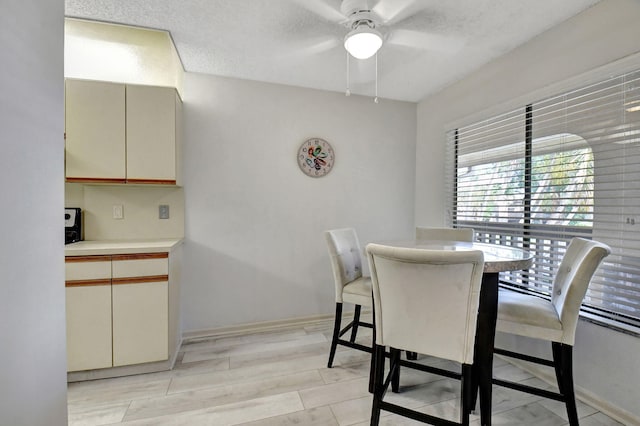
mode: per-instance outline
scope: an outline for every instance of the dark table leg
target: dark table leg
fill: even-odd
[[[484,273],[482,281],[475,347],[474,360],[473,383],[473,389],[479,390],[481,426],[491,426],[492,380],[493,352],[494,346],[497,315],[499,273]],[[470,406],[475,407],[477,394],[474,390]]]

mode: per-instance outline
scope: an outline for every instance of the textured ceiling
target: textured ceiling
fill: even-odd
[[[343,92],[347,87],[347,56],[342,43],[347,30],[345,16],[340,12],[341,0],[65,0],[67,16],[166,30],[171,33],[186,71]],[[473,72],[477,68],[593,5],[600,0],[368,0],[386,41],[378,53],[378,93],[381,98],[411,101],[418,101]],[[361,61],[350,58],[350,89],[352,93],[373,96],[375,91],[375,59]]]

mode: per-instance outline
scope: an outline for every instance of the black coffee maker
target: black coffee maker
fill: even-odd
[[[80,208],[65,208],[65,244],[73,243],[82,240],[82,214]]]

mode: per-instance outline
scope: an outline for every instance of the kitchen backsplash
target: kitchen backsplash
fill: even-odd
[[[184,238],[184,191],[182,187],[147,186],[132,186],[92,185],[72,184],[66,183],[65,188],[65,207],[78,207],[83,208],[84,240],[140,239],[175,238]],[[168,207],[169,219],[159,219],[159,209],[160,205]],[[118,210],[121,205],[122,219],[114,219],[114,210]],[[164,214],[168,209],[162,208]]]

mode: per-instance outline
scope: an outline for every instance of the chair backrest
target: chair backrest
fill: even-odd
[[[432,240],[455,241],[459,241],[472,242],[474,239],[474,228],[455,228],[421,227],[416,227],[416,240]]]
[[[551,300],[560,318],[563,329],[562,343],[573,345],[575,341],[575,334],[580,308],[590,282],[592,278],[603,259],[611,253],[610,248],[605,244],[599,242],[576,237],[572,239],[559,266],[558,271],[554,279],[552,299]]]
[[[334,278],[336,303],[342,303],[342,294],[344,286],[362,276],[362,254],[356,232],[353,228],[338,229],[325,231],[325,237],[327,242]]]
[[[473,363],[473,358],[480,290],[484,264],[483,253],[478,250],[459,251],[400,248],[369,243],[366,248],[372,279],[377,344],[411,351],[468,364]]]

